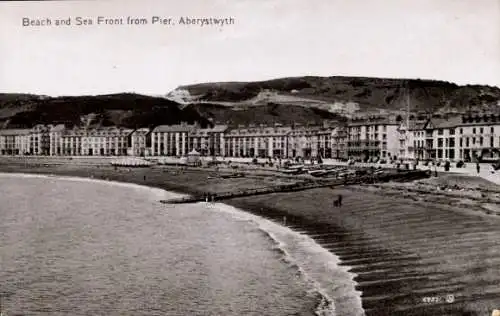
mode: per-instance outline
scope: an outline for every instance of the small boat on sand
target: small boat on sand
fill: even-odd
[[[304,173],[306,172],[301,169],[284,169],[280,170],[280,171],[285,174],[294,175]]]
[[[232,174],[222,175],[220,177],[224,179],[233,178],[241,178],[245,176],[243,173],[236,173]]]
[[[317,177],[322,176],[328,173],[328,171],[323,169],[319,169],[315,170],[311,170],[307,172],[312,176],[313,176]]]

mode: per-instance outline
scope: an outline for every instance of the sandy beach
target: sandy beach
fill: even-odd
[[[487,315],[500,306],[499,270],[500,266],[500,232],[497,227],[500,223],[500,218],[496,215],[500,197],[500,187],[478,178],[453,175],[448,175],[419,181],[415,183],[392,183],[315,189],[291,193],[277,193],[226,200],[226,204],[281,222],[286,218],[286,225],[298,231],[306,233],[323,246],[339,256],[343,263],[356,273],[357,290],[362,291],[363,306],[367,315]],[[291,178],[256,173],[242,178],[223,179],[212,177],[214,170],[206,169],[180,169],[175,167],[131,168],[114,168],[108,165],[48,164],[13,163],[0,161],[0,172],[14,172],[52,174],[128,182],[151,186],[181,193],[196,194],[208,192],[223,192],[233,189],[257,188],[281,182],[288,183],[296,181]],[[333,207],[332,202],[341,193],[343,197],[343,207]]]

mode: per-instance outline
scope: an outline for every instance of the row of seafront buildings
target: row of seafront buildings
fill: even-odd
[[[131,129],[112,127],[91,128],[75,127],[70,128],[63,125],[38,125],[30,129],[0,129],[0,155],[78,156],[184,156],[194,150],[205,156],[240,157],[252,157],[311,158],[316,157],[340,159],[358,159],[377,158],[389,160],[402,159],[469,161],[479,158],[488,158],[495,159],[500,157],[500,114],[484,114],[482,115],[456,115],[415,121],[392,117],[373,117],[355,118],[345,122],[325,122],[320,125],[299,125],[295,124],[287,126],[276,124],[272,126],[258,125],[238,126],[216,125],[209,128],[201,128],[198,124],[161,125],[151,129],[147,128]]]

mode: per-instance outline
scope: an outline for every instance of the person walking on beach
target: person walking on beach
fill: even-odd
[[[342,205],[342,195],[338,195],[337,199],[334,199],[333,202],[333,207],[341,207]]]

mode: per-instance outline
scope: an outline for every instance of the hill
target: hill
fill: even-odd
[[[52,97],[22,94],[0,94],[0,127],[7,128],[28,128],[38,124],[54,124],[63,123],[69,126],[121,126],[131,128],[178,124],[182,122],[192,123],[197,122],[203,127],[215,123],[238,125],[243,124],[272,124],[276,123],[289,124],[293,122],[308,123],[321,123],[324,119],[333,120],[342,119],[338,115],[322,110],[294,105],[268,104],[247,110],[237,107],[228,107],[217,104],[182,104],[160,97],[154,97],[136,94],[125,93],[108,95]]]
[[[413,79],[394,79],[355,77],[308,77],[283,78],[258,82],[237,82],[209,83],[181,86],[164,97],[156,97],[130,93],[90,96],[74,96],[54,97],[26,94],[0,94],[0,128],[20,128],[31,127],[37,124],[51,124],[64,123],[69,126],[80,125],[97,126],[150,127],[163,124],[177,124],[181,122],[199,122],[202,127],[215,123],[236,125],[261,124],[320,123],[324,120],[343,120],[347,117],[368,114],[402,114],[406,109],[407,100],[410,100],[411,111],[415,113],[441,113],[494,110],[498,111],[500,104],[500,89],[496,87],[477,85],[460,86],[449,82]]]
[[[207,83],[181,86],[166,96],[171,99],[179,102],[194,103],[216,103],[226,106],[246,107],[270,103],[293,104],[318,108],[332,112],[347,114],[361,114],[374,112],[379,113],[397,113],[406,109],[407,98],[409,98],[412,111],[429,113],[442,112],[463,112],[472,109],[479,110],[486,110],[497,107],[500,99],[500,88],[483,85],[472,85],[460,86],[453,83],[442,81],[414,79],[396,79],[336,76],[332,77],[321,77],[307,76],[305,77],[292,77],[256,82],[231,82]]]
[[[162,124],[176,124],[182,122],[194,123],[198,122],[202,125],[207,125],[209,122],[192,109],[188,108],[181,109],[178,103],[167,99],[136,94],[125,93],[108,95],[55,97],[15,94],[0,94],[0,122],[4,128],[27,128],[39,124],[52,124],[63,123],[69,126],[81,125],[100,126],[109,126],[114,125],[132,128],[139,127],[154,126]]]
[[[186,106],[185,109],[192,109],[204,117],[215,123],[219,123],[228,124],[233,126],[255,124],[273,124],[277,123],[285,125],[291,125],[292,123],[309,124],[320,124],[325,120],[336,121],[344,119],[340,115],[319,109],[287,104],[281,104],[269,103],[264,105],[245,108],[235,107],[228,107],[223,105],[207,103],[199,104],[194,103]]]

